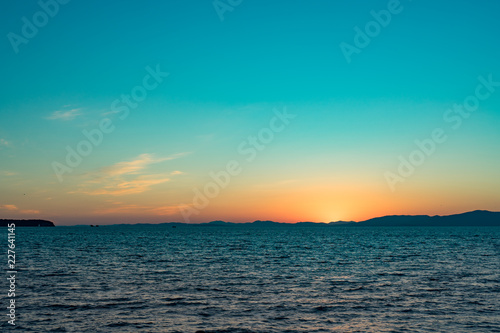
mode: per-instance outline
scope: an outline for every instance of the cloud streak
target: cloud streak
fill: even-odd
[[[12,212],[15,212],[23,214],[38,214],[41,212],[38,210],[30,210],[32,209],[24,210],[20,209],[15,205],[10,204],[6,204],[4,205],[0,205],[0,210],[4,210]]]
[[[82,114],[80,111],[82,109],[76,108],[78,109],[72,109],[67,111],[61,110],[53,112],[47,119],[54,120],[60,120],[67,121],[75,119],[78,116]]]
[[[8,141],[4,139],[0,139],[0,146],[4,146],[7,147],[11,146],[11,142]]]
[[[11,211],[16,211],[18,210],[17,206],[13,205],[2,205],[4,206],[0,206],[0,208]]]
[[[5,170],[0,170],[0,176],[9,177],[17,175],[17,173]]]
[[[126,161],[117,163],[114,165],[101,169],[101,173],[102,173],[108,176],[118,176],[128,174],[136,174],[140,173],[143,169],[147,168],[149,165],[165,161],[172,160],[185,156],[188,153],[180,153],[167,157],[161,158],[157,158],[150,154],[141,154],[135,159],[131,161]]]
[[[105,208],[94,211],[94,214],[100,215],[113,214],[133,214],[145,216],[145,215],[166,216],[176,215],[179,211],[180,207],[179,205],[163,206],[153,206],[130,204],[126,204],[119,202],[114,202],[112,207]]]
[[[189,153],[180,153],[166,157],[156,157],[151,154],[141,154],[133,160],[120,162],[110,166],[102,168],[96,172],[85,175],[91,178],[82,183],[77,193],[81,193],[94,196],[104,195],[117,196],[142,193],[150,190],[152,186],[164,183],[171,180],[171,176],[175,176],[183,174],[181,171],[173,171],[168,173],[150,174],[145,173],[150,165],[179,158]]]

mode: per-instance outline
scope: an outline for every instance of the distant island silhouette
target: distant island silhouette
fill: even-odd
[[[348,225],[352,225],[369,226],[500,226],[500,212],[494,212],[483,210],[474,211],[458,214],[442,216],[414,215],[394,215],[374,218],[360,222],[347,222]]]
[[[237,223],[233,222],[215,221],[200,223],[169,222],[161,223],[113,224],[114,226],[123,225],[164,225],[175,227],[180,226],[205,226],[209,227],[222,226],[250,226],[257,227],[274,226],[278,227],[297,226],[336,227],[386,227],[409,226],[422,226],[426,227],[439,226],[500,226],[500,212],[493,212],[485,210],[478,210],[459,214],[441,216],[439,215],[432,216],[426,215],[391,215],[379,217],[357,222],[353,221],[317,222],[305,222],[289,223],[270,221],[263,221],[259,220],[252,222]],[[55,227],[54,223],[48,220],[34,219],[23,220],[19,219],[0,219],[0,227],[5,227],[14,222],[17,227]],[[90,226],[88,225],[77,225],[80,226]],[[99,225],[89,225],[93,227]]]
[[[35,219],[24,220],[8,219],[0,219],[0,227],[6,227],[11,224],[14,223],[16,228],[17,227],[53,227],[55,226],[53,222],[45,220]]]
[[[200,223],[194,223],[172,222],[160,223],[160,225],[169,225],[173,227],[189,225],[190,226],[242,226],[242,225],[259,227],[262,226],[275,226],[279,227],[294,226],[309,226],[332,227],[337,227],[341,226],[348,227],[382,226],[386,227],[403,226],[424,226],[428,227],[437,226],[500,226],[500,212],[494,212],[483,210],[477,210],[460,214],[442,216],[416,215],[392,215],[374,218],[368,220],[356,222],[352,221],[320,222],[307,222],[287,223],[271,221],[264,221],[258,220],[253,222],[239,223],[220,221],[216,221]],[[138,223],[132,225],[158,225],[150,223]],[[126,224],[113,224],[116,225],[128,225]]]

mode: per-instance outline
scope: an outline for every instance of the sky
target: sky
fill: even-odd
[[[0,14],[0,89],[0,218],[39,218],[53,220],[57,225],[137,223],[275,220],[279,222],[361,220],[384,215],[415,214],[444,215],[479,209],[500,211],[500,43],[499,1],[465,1],[397,0],[383,1],[298,1],[229,0],[111,1],[26,0],[6,3]]]

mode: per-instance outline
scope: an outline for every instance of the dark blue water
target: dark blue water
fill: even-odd
[[[17,228],[17,264],[19,271],[17,282],[17,324],[14,329],[7,324],[7,315],[2,315],[1,331],[57,332],[256,332],[500,332],[500,228],[411,228],[288,227],[284,228],[220,227],[113,226],[96,228],[85,227]]]

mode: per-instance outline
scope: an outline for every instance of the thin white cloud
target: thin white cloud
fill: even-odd
[[[92,189],[83,189],[79,192],[88,195],[106,195],[117,196],[131,194],[136,194],[145,192],[150,190],[151,186],[163,183],[170,181],[170,179],[162,175],[142,175],[144,176],[139,176],[135,179],[131,180],[125,180],[118,178],[110,179],[105,182],[101,182],[102,186],[96,189],[94,185]]]
[[[4,139],[0,139],[0,146],[4,146],[7,147],[11,146],[11,142],[8,141]]]
[[[32,209],[24,210],[20,209],[15,205],[9,204],[5,204],[7,205],[0,205],[0,210],[5,210],[13,212],[17,212],[23,214],[39,214],[40,212],[41,211],[35,210],[30,210]]]
[[[0,210],[1,209],[12,211],[17,211],[18,209],[19,208],[15,205],[6,204],[8,205],[4,205],[0,206]]]
[[[47,119],[54,120],[61,120],[65,121],[72,120],[83,113],[80,112],[81,109],[77,108],[65,111],[67,110],[61,110],[53,112],[51,116],[47,117]]]
[[[0,170],[0,176],[9,177],[17,175],[17,173],[5,170]]]
[[[25,214],[40,214],[40,211],[36,210],[20,210],[20,213]]]
[[[129,214],[134,213],[145,210],[148,207],[132,204],[121,204],[119,205],[110,207],[96,210],[95,209],[94,214],[102,215],[109,214],[118,214],[116,213]]]
[[[181,208],[186,208],[186,205],[174,205],[170,206],[165,206],[157,207],[150,210],[156,215],[163,216],[167,216],[174,215],[179,213]]]
[[[120,162],[86,175],[89,179],[80,184],[80,189],[76,192],[91,195],[104,195],[117,196],[142,193],[150,190],[152,186],[164,183],[170,181],[170,177],[182,174],[182,171],[174,171],[169,173],[151,174],[146,173],[147,169],[150,165],[179,158],[189,153],[180,153],[166,157],[157,157],[151,154],[141,154],[133,160]]]
[[[138,174],[144,169],[148,167],[149,165],[165,161],[172,160],[182,157],[189,153],[180,153],[166,157],[160,158],[155,157],[151,154],[143,154],[139,155],[135,160],[129,161],[120,162],[108,167],[101,169],[101,173],[105,174],[107,176],[116,176],[130,174]]]
[[[165,216],[169,216],[174,215],[179,213],[181,207],[183,207],[186,205],[158,206],[151,206],[131,204],[113,203],[113,206],[101,209],[95,210],[94,213],[99,215],[102,214],[133,214],[147,216],[145,215]]]
[[[164,160],[162,158],[156,158],[150,154],[141,154],[135,159],[131,161],[126,161],[117,163],[111,166],[101,169],[101,173],[107,176],[117,176],[129,174],[137,174],[151,164],[158,163]]]

